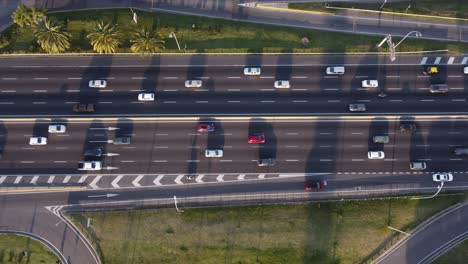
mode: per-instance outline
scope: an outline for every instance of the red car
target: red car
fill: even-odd
[[[215,125],[212,123],[203,123],[198,125],[197,130],[199,132],[213,132],[215,129]]]
[[[305,191],[317,191],[323,189],[327,184],[327,182],[326,181],[312,180],[310,181],[305,182],[304,187]]]
[[[265,135],[263,134],[256,134],[254,135],[249,135],[248,138],[248,143],[251,144],[261,144],[265,143]]]

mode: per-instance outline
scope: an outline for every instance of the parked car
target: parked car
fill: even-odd
[[[73,105],[73,111],[76,112],[94,112],[95,110],[94,104],[87,104],[80,103]]]
[[[431,85],[430,86],[430,93],[446,93],[450,90],[449,89],[447,84],[433,84]]]
[[[155,96],[154,93],[140,93],[138,96],[138,100],[141,101],[153,101],[155,100]]]
[[[416,131],[416,125],[414,124],[404,123],[399,125],[401,126],[399,127],[401,132],[412,132]]]
[[[92,88],[106,88],[107,84],[107,81],[105,80],[90,80],[89,83],[89,87]]]
[[[327,184],[327,182],[326,181],[318,180],[311,180],[304,183],[304,190],[307,191],[318,191],[324,188]]]
[[[263,134],[255,134],[253,135],[249,135],[248,138],[248,143],[251,144],[261,144],[265,143],[265,135]]]
[[[202,80],[186,80],[185,85],[185,87],[190,88],[200,88],[202,85]]]
[[[205,152],[205,157],[215,157],[220,158],[218,157],[223,157],[223,150],[219,149],[215,149],[211,150],[207,149]]]
[[[425,170],[426,168],[426,163],[424,162],[410,162],[410,170]]]
[[[334,66],[332,67],[327,67],[326,70],[326,74],[329,75],[343,75],[345,72],[345,67],[343,66]]]
[[[47,138],[45,137],[31,137],[29,143],[29,145],[47,145]]]
[[[362,87],[365,88],[377,88],[378,86],[378,80],[363,80],[362,83]]]
[[[369,151],[368,154],[368,159],[384,159],[385,157],[385,155],[383,151]]]
[[[438,74],[439,72],[438,67],[436,66],[425,66],[423,70],[423,74],[427,75],[431,75]]]
[[[264,159],[260,159],[257,161],[257,165],[261,167],[264,166],[274,166],[276,164],[276,160],[272,158],[268,158]]]
[[[259,67],[247,67],[245,68],[244,69],[244,75],[254,76],[256,75],[260,75],[261,73],[261,68]]]
[[[131,143],[131,138],[129,137],[115,137],[113,140],[113,144],[116,145],[127,145]]]
[[[376,143],[388,143],[389,141],[389,136],[374,136],[373,138],[373,142]]]
[[[274,82],[274,87],[277,89],[285,89],[290,88],[290,84],[289,80],[278,80]]]
[[[213,132],[215,130],[215,126],[214,123],[200,123],[202,124],[198,124],[197,129],[198,132]]]
[[[468,155],[468,148],[458,147],[454,149],[453,152],[454,155]]]
[[[78,170],[101,170],[102,168],[102,163],[99,161],[89,161],[85,162],[79,162],[78,165]]]
[[[86,157],[101,157],[102,155],[102,149],[98,148],[96,149],[89,149],[84,151],[83,156]]]
[[[449,182],[453,181],[453,175],[450,173],[437,173],[433,174],[433,181],[436,182]]]
[[[349,104],[349,111],[354,112],[365,112],[367,110],[366,105],[367,104],[361,103],[351,103],[353,104]]]
[[[66,131],[66,126],[64,125],[49,125],[48,128],[48,132],[51,133],[65,133]]]

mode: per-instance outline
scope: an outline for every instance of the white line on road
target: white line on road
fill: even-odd
[[[425,102],[432,102],[436,100],[433,99],[422,99],[418,101]]]
[[[147,77],[131,77],[132,80],[142,80],[147,79]]]
[[[34,78],[34,80],[47,80],[50,78],[44,77],[38,77]]]
[[[449,89],[453,90],[463,90],[466,88],[458,87],[454,87]]]
[[[295,79],[305,79],[309,77],[305,76],[293,76],[290,78]]]
[[[336,91],[340,89],[336,88],[326,88],[323,90],[328,91]]]
[[[23,176],[17,176],[15,179],[14,184],[19,184],[21,181]]]
[[[54,163],[68,163],[68,161],[54,161]]]
[[[154,146],[155,149],[166,149],[169,147],[167,146]]]
[[[299,160],[295,159],[287,159],[286,162],[299,162]]]
[[[232,160],[220,160],[220,162],[232,162]]]
[[[459,102],[464,102],[467,100],[465,99],[453,99],[450,101]]]
[[[139,175],[132,181],[132,185],[134,185],[136,187],[141,187],[140,183],[139,185],[140,180],[145,176],[143,175]]]
[[[183,184],[183,182],[181,180],[183,179],[184,175],[178,175],[174,180],[175,183],[179,185]]]
[[[168,134],[166,133],[157,133],[154,135],[159,136],[168,136]]]
[[[136,161],[130,160],[123,160],[120,162],[125,163],[133,163]]]
[[[0,91],[3,93],[16,93],[16,90],[3,90],[5,91]]]
[[[161,179],[165,176],[163,175],[159,175],[154,179],[153,183],[156,185],[160,186],[162,185],[160,181],[161,181]]]
[[[455,57],[450,57],[447,63],[448,64],[453,64],[453,63],[455,59]]]
[[[388,78],[399,78],[401,76],[397,75],[399,76],[385,76]]]
[[[403,102],[403,100],[399,99],[393,99],[388,101],[392,102]]]
[[[286,145],[285,148],[297,148],[300,146],[290,145]]]
[[[72,178],[70,177],[72,176],[68,175],[64,178],[63,182],[64,184],[70,182],[68,181]]]
[[[46,102],[33,102],[33,104],[46,104]]]
[[[178,79],[178,77],[163,77],[163,79]]]
[[[153,162],[158,163],[165,163],[168,161],[166,160],[153,160]]]
[[[301,88],[294,88],[290,90],[294,91],[306,91],[309,89]]]
[[[163,101],[163,103],[176,103],[176,101]]]
[[[423,57],[420,63],[422,65],[426,64],[428,57]]]
[[[440,57],[436,57],[435,62],[434,60],[434,64],[439,64],[442,58]]]
[[[309,101],[305,100],[294,100],[293,103],[306,103]]]
[[[460,78],[464,76],[460,75],[449,75],[446,77],[453,78]]]
[[[30,184],[34,184],[35,185],[39,177],[38,175],[34,175],[31,180],[30,183]]]
[[[120,186],[118,184],[120,180],[125,176],[123,175],[118,175],[111,183],[111,185],[115,188],[120,188]]]
[[[35,93],[43,93],[47,92],[47,90],[34,90]]]
[[[66,92],[78,92],[81,90],[75,89],[68,89],[70,90],[66,90]]]
[[[237,180],[245,180],[245,174],[240,174],[237,178]]]
[[[468,61],[468,57],[463,57],[461,64],[464,65],[466,65]]]
[[[139,89],[133,89],[129,91],[136,92],[141,92],[145,90]]]
[[[78,183],[83,183],[88,177],[88,175],[83,175],[83,177],[82,175],[78,181]]]
[[[15,103],[13,102],[0,102],[0,104],[5,105],[10,105]]]
[[[112,102],[99,102],[97,103],[104,104],[112,104]]]
[[[334,79],[338,78],[338,76],[323,76],[323,78],[332,79],[333,78]]]
[[[271,76],[260,76],[260,79],[272,79],[275,77]]]
[[[387,88],[387,90],[400,90],[403,88],[392,87],[394,88]]]
[[[326,102],[333,103],[337,103],[342,101],[340,100],[329,100]]]
[[[177,89],[165,89],[162,91],[169,92],[174,92],[179,90]]]
[[[355,76],[355,78],[368,78],[368,76]]]
[[[6,180],[7,176],[0,176],[0,184],[1,184]]]
[[[2,78],[2,80],[17,80],[17,78]]]
[[[204,174],[201,174],[197,176],[195,180],[197,183],[203,183],[203,180]]]
[[[102,177],[102,175],[98,175],[98,177],[97,175],[89,185],[90,187],[94,189],[98,189],[99,187],[98,188],[97,184]]]
[[[330,162],[334,160],[332,159],[321,159],[318,161],[323,162]]]
[[[271,89],[267,88],[269,89],[264,88],[259,90],[262,91],[275,91],[275,89]]]
[[[30,164],[35,163],[35,161],[20,161],[20,163]]]
[[[360,162],[364,161],[364,159],[352,159],[353,163],[355,161],[359,161]]]
[[[275,103],[275,101],[271,101],[267,100],[268,101],[259,101],[262,103]]]
[[[240,103],[240,101],[228,101],[228,103]]]
[[[208,101],[196,101],[196,103],[208,103]]]
[[[224,182],[224,178],[223,180],[224,174],[221,174],[216,177],[216,181],[220,182]]]
[[[83,78],[81,77],[69,77],[66,79],[71,80],[80,80]]]
[[[240,89],[228,89],[228,91],[240,91]]]
[[[238,76],[230,76],[226,78],[230,79],[239,79],[242,77]]]
[[[55,178],[55,176],[54,175],[50,175],[47,181],[48,184],[54,183],[53,182]]]
[[[193,162],[196,163],[201,161],[199,160],[187,160],[187,162]]]

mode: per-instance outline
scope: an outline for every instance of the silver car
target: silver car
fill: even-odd
[[[366,105],[367,104],[361,103],[351,103],[353,104],[349,104],[349,111],[354,112],[365,112],[367,110]]]

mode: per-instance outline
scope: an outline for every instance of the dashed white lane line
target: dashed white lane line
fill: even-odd
[[[319,145],[319,148],[331,148],[334,146],[330,145]]]
[[[431,158],[427,158],[425,159],[419,159],[417,160],[424,161],[432,161],[432,159]]]
[[[286,145],[285,148],[297,148],[300,146],[290,145]]]
[[[430,76],[428,75],[418,75],[417,78],[430,78]]]
[[[71,80],[80,80],[83,78],[81,77],[69,77],[66,79]]]
[[[361,148],[365,146],[362,145],[351,145],[352,148]]]
[[[53,182],[55,178],[55,176],[54,175],[50,175],[47,181],[48,184],[54,183]]]
[[[50,78],[44,77],[38,77],[34,78],[34,80],[47,80]]]
[[[396,75],[394,76],[385,76],[388,78],[400,78],[399,74],[398,76]]]
[[[141,92],[146,90],[140,89],[133,89],[129,91],[134,92]]]
[[[138,104],[144,104],[147,102],[143,101],[132,101],[129,103]]]
[[[65,102],[65,104],[75,104],[80,102],[72,101],[67,101],[69,102]]]
[[[337,91],[340,89],[336,88],[326,88],[323,90],[328,91]]]
[[[208,101],[196,101],[196,103],[208,103]]]
[[[16,90],[2,90],[4,91],[0,91],[3,93],[16,93]]]
[[[153,162],[158,163],[165,163],[168,161],[166,160],[153,160]]]
[[[34,161],[20,161],[20,163],[27,164],[31,164],[36,162]]]
[[[147,79],[147,77],[131,77],[132,80],[142,80]]]
[[[242,77],[238,76],[230,76],[226,78],[230,79],[239,79]]]
[[[461,134],[461,132],[455,131],[449,131],[448,134]]]
[[[275,91],[275,89],[273,89],[267,88],[269,89],[264,88],[259,90],[262,91]]]
[[[198,183],[203,183],[203,180],[204,174],[201,174],[199,175],[195,178],[196,179],[194,180]]]
[[[292,136],[296,135],[299,135],[299,133],[295,132],[289,132],[285,134],[288,135],[294,135]]]
[[[220,160],[220,162],[232,162],[232,160]]]
[[[174,180],[175,183],[179,185],[183,184],[182,180],[184,176],[185,175],[178,175]]]
[[[456,158],[452,158],[448,160],[452,161],[461,161],[464,159]]]
[[[355,135],[361,135],[364,133],[362,132],[353,132],[350,134]]]
[[[224,182],[224,181],[223,177],[224,179],[224,174],[221,174],[216,177],[216,181],[220,182]]]
[[[30,182],[30,184],[34,184],[35,185],[39,177],[40,176],[37,175],[33,176]]]
[[[355,76],[355,78],[368,78],[368,76]]]
[[[357,102],[370,102],[373,100],[357,100]]]
[[[165,176],[163,175],[159,175],[154,179],[153,183],[156,185],[160,186],[162,185],[160,181],[161,181],[161,179]]]
[[[392,102],[403,102],[403,100],[399,99],[393,99],[388,101]]]
[[[427,144],[424,144],[420,145],[414,145],[417,147],[427,147],[431,146]]]
[[[168,136],[168,134],[166,133],[157,133],[154,135],[159,136]]]
[[[7,176],[0,176],[0,184],[1,184],[6,180]]]
[[[294,100],[291,102],[296,103],[306,103],[309,101],[307,100]]]
[[[342,101],[340,100],[329,100],[326,102],[333,103],[338,103]]]
[[[46,90],[34,90],[35,93],[45,93],[48,91]]]
[[[387,90],[402,90],[402,88],[392,87],[394,88],[387,88]]]
[[[460,75],[449,75],[446,77],[453,78],[460,78],[464,76]]]
[[[69,182],[69,181],[71,178],[70,174],[69,176],[68,174],[64,179],[62,183],[64,183],[64,184]]]
[[[0,104],[5,105],[11,105],[15,103],[13,102],[0,102]]]
[[[178,77],[163,77],[163,79],[178,79]]]
[[[265,100],[267,101],[259,101],[262,103],[275,103],[275,101]]]
[[[295,159],[286,159],[286,162],[299,162],[299,160]]]
[[[321,132],[318,134],[323,135],[331,135],[335,133],[327,132]]]
[[[197,163],[201,161],[199,160],[185,160],[188,162],[192,162]]]
[[[309,89],[301,88],[294,88],[290,90],[294,91],[306,91]]]
[[[111,183],[111,185],[115,188],[120,188],[120,186],[118,184],[120,180],[125,176],[123,175],[118,175]]]
[[[240,101],[228,101],[228,103],[240,103]]]
[[[275,77],[271,76],[260,76],[260,79],[272,79]]]
[[[453,99],[450,101],[459,102],[464,102],[467,100],[465,99]]]
[[[460,87],[454,87],[449,89],[453,90],[463,90],[466,88]]]
[[[336,79],[339,77],[337,76],[323,76],[323,78],[330,79]]]
[[[54,163],[63,163],[61,164],[65,163],[68,163],[68,161],[54,161]]]
[[[130,160],[123,160],[120,162],[125,163],[133,163],[136,161]]]
[[[165,89],[162,91],[169,92],[175,92],[179,90],[177,89]]]
[[[384,161],[397,161],[399,159],[384,159]]]
[[[55,147],[56,150],[62,150],[69,149],[69,147]]]
[[[82,183],[85,182],[85,181],[88,177],[88,175],[84,175],[80,177],[78,181],[78,183]]]
[[[418,101],[422,102],[432,102],[436,100],[433,99],[422,99]]]
[[[365,160],[363,159],[352,159],[353,162],[358,161],[356,162],[361,162]]]
[[[234,91],[240,91],[240,89],[228,89],[228,91],[231,91],[229,92]]]
[[[23,176],[17,176],[15,179],[14,184],[19,184],[21,181]]]
[[[175,103],[176,103],[176,101],[163,101],[163,103],[169,103],[167,104],[172,103],[170,104]]]
[[[112,102],[97,102],[100,104],[112,104]]]
[[[168,149],[168,146],[155,146],[152,148],[157,149]]]
[[[2,80],[17,80],[17,78],[2,78]]]
[[[70,90],[66,90],[66,92],[78,92],[81,90],[75,89],[68,89]]]
[[[47,102],[33,102],[33,104],[47,104]]]
[[[334,160],[332,159],[321,159],[318,161],[323,162],[330,162]]]
[[[293,76],[290,78],[295,79],[305,79],[309,77],[305,76]]]
[[[142,186],[138,183],[142,180],[140,179],[143,179],[144,175],[139,175],[132,181],[132,185],[134,185],[136,187],[140,187]]]
[[[98,177],[97,175],[89,185],[90,187],[94,189],[98,189],[99,187],[98,188],[97,184],[102,177],[102,175],[98,175]]]

